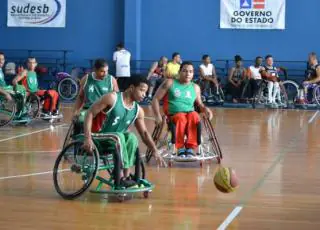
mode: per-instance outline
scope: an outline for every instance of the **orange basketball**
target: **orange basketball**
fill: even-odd
[[[235,172],[232,168],[222,167],[220,167],[215,174],[214,179],[214,183],[216,187],[220,192],[225,193],[230,193],[236,190],[236,189],[239,185],[239,182],[237,176]]]

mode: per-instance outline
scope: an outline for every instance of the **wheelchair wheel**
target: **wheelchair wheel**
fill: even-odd
[[[79,86],[77,82],[73,79],[69,77],[62,79],[58,84],[58,92],[60,97],[65,100],[71,100],[75,99],[78,94],[79,90]]]
[[[213,155],[216,159],[218,164],[220,164],[223,157],[221,149],[217,138],[213,127],[211,122],[207,117],[203,117],[203,125],[207,134],[207,136],[201,141],[203,142],[202,144],[204,147],[204,151],[207,152],[208,155]]]
[[[313,97],[318,106],[320,106],[320,85],[317,85],[313,90]]]
[[[289,101],[287,92],[285,88],[281,83],[280,86],[280,91],[281,101],[285,106],[285,108],[288,108],[289,106]]]
[[[162,118],[162,122],[161,124],[156,126],[152,134],[152,137],[156,145],[158,145],[159,140],[164,126],[166,121],[166,117],[164,115]],[[147,163],[150,162],[150,161],[152,157],[152,151],[149,149],[148,148],[145,155],[146,157],[146,161]]]
[[[260,85],[259,89],[256,94],[257,95],[254,95],[252,102],[252,107],[254,108],[257,106],[255,105],[262,104],[266,104],[267,102],[267,97],[266,92],[267,86],[265,82],[262,82]]]
[[[2,127],[10,123],[14,117],[16,112],[16,105],[15,100],[9,101],[2,97],[0,97],[0,127]]]
[[[28,114],[30,118],[34,118],[38,117],[40,110],[40,99],[35,94],[31,94],[27,97],[26,104],[27,114]]]
[[[299,86],[295,81],[289,80],[287,80],[282,82],[282,85],[286,92],[289,104],[294,104],[297,98],[299,90]]]
[[[72,140],[72,138],[74,130],[74,122],[72,121],[66,135],[63,145],[63,150]]]
[[[54,185],[57,192],[65,199],[73,199],[79,196],[83,193],[89,188],[96,176],[98,170],[99,164],[99,153],[96,147],[94,149],[92,153],[88,153],[82,149],[83,141],[75,141],[66,146],[59,155],[56,161],[54,166],[53,175]]]

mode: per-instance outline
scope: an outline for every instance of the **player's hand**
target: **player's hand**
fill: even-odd
[[[156,151],[154,151],[153,154],[155,158],[158,165],[158,166],[163,167],[167,167],[167,165],[165,161],[161,155],[160,154],[158,150]]]
[[[92,152],[94,147],[92,146],[94,146],[93,142],[91,138],[85,138],[85,140],[83,146],[84,149],[89,152]]]
[[[155,121],[156,125],[160,125],[162,123],[162,119],[161,114],[160,116],[156,116],[155,119]]]
[[[5,97],[7,101],[12,101],[13,100],[10,94],[8,92],[7,94],[6,92]]]
[[[212,111],[208,108],[206,106],[205,112],[206,116],[210,119],[208,120],[212,120],[213,119],[213,115]]]

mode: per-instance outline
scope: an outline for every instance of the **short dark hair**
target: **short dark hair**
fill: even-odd
[[[124,48],[124,44],[125,43],[121,42],[117,44],[116,48],[120,48],[120,49]]]
[[[0,51],[0,55],[1,55],[5,56],[4,52]]]
[[[108,64],[106,60],[101,58],[97,59],[96,58],[94,65],[94,67],[96,70],[104,67],[108,66]]]
[[[206,54],[202,56],[202,60],[204,60],[208,58],[209,57],[211,57],[207,54]]]
[[[193,63],[190,61],[186,61],[182,62],[182,64],[180,66],[180,70],[178,71],[181,71],[183,67],[187,65],[192,65],[190,66],[194,67]]]
[[[172,55],[172,59],[173,59],[177,56],[181,54],[177,52],[174,52]]]
[[[265,60],[267,60],[269,58],[273,58],[273,56],[269,54],[270,55],[266,55]]]
[[[255,60],[262,59],[264,59],[260,56],[257,56],[255,59]]]
[[[308,55],[316,58],[317,58],[317,54],[314,52],[312,52]],[[0,52],[0,54],[1,54],[1,53]]]
[[[128,87],[130,87],[132,84],[134,87],[138,87],[141,84],[145,84],[150,85],[147,83],[149,83],[146,77],[140,74],[132,74],[129,81]]]
[[[239,55],[235,55],[234,60],[236,61],[234,62],[242,61],[243,60],[241,56]]]

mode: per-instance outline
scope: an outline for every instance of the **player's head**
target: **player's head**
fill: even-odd
[[[106,60],[104,59],[96,59],[94,65],[94,69],[96,76],[96,77],[101,79],[108,74],[108,64]]]
[[[118,45],[117,43],[116,50],[118,50],[124,49],[124,43],[123,42],[120,42]]]
[[[242,60],[243,60],[241,56],[240,55],[236,55],[234,58],[235,63],[237,67],[241,67],[242,65]]]
[[[210,64],[211,63],[211,59],[209,55],[206,54],[202,56],[202,60],[204,64]]]
[[[263,58],[261,56],[257,56],[255,60],[255,65],[257,66],[261,66],[263,62]]]
[[[265,61],[268,66],[272,66],[273,64],[273,56],[272,55],[268,55],[265,57]]]
[[[0,51],[0,68],[3,68],[5,61],[5,57],[4,53]]]
[[[180,82],[184,83],[188,83],[191,82],[194,76],[194,67],[192,62],[190,61],[185,61],[181,64],[179,73],[180,75],[180,79],[179,77]]]
[[[33,71],[35,71],[37,64],[36,58],[34,57],[28,57],[27,62],[27,64],[28,70]]]
[[[129,85],[126,91],[129,91],[132,99],[135,101],[140,102],[144,99],[148,90],[148,82],[147,78],[141,75],[131,75]]]
[[[317,64],[318,60],[317,62],[317,56],[315,52],[312,52],[309,54],[308,61],[310,65],[314,65]]]
[[[181,62],[181,58],[180,53],[176,52],[172,54],[172,60],[177,63],[180,63]]]

